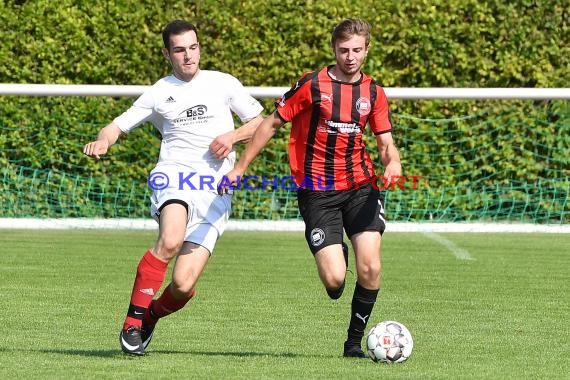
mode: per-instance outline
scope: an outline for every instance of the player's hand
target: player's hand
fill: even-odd
[[[233,149],[233,139],[231,133],[226,133],[215,138],[212,142],[209,147],[210,150],[217,159],[224,159],[230,154]]]
[[[401,163],[397,161],[392,161],[386,166],[384,174],[384,178],[385,178],[387,182],[391,184],[393,180],[397,181],[401,176],[402,174],[402,170]]]
[[[109,148],[109,144],[107,141],[101,140],[96,140],[85,145],[83,149],[83,153],[88,156],[96,158],[98,161],[100,158],[100,156],[106,154]]]
[[[225,175],[221,179],[217,186],[218,194],[221,195],[232,193],[230,192],[237,187],[238,180],[243,174],[242,172],[236,169],[233,169]]]

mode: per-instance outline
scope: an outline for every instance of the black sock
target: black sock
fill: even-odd
[[[355,288],[352,301],[351,310],[351,317],[349,326],[347,331],[348,335],[347,343],[350,345],[354,344],[360,346],[361,342],[363,336],[378,295],[379,289],[367,289],[363,287],[357,282]]]

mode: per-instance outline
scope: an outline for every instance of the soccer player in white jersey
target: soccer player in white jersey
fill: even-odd
[[[195,295],[195,286],[212,253],[217,240],[225,230],[231,207],[231,194],[219,196],[215,187],[224,174],[233,168],[235,157],[233,144],[249,140],[262,119],[262,107],[233,75],[199,69],[200,49],[196,26],[185,21],[175,20],[167,25],[162,32],[164,46],[163,53],[172,66],[173,74],[161,79],[143,93],[126,112],[116,118],[99,132],[97,139],[85,145],[83,151],[87,155],[99,159],[121,136],[144,122],[152,122],[161,133],[162,139],[159,160],[149,177],[149,185],[154,188],[151,200],[151,214],[159,222],[159,235],[154,247],[144,254],[138,265],[128,310],[119,338],[123,353],[143,355],[149,343],[157,320],[180,309]],[[168,264],[176,256],[172,279],[158,298],[154,299],[163,282]],[[236,114],[244,124],[235,128],[232,114]]]

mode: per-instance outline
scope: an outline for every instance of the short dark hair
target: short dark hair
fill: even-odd
[[[196,26],[186,21],[182,20],[175,20],[166,25],[162,32],[162,35],[164,46],[168,51],[170,47],[170,37],[173,35],[178,35],[188,31],[193,31],[196,33],[196,37],[198,37],[198,32]]]
[[[331,40],[331,44],[333,48],[334,48],[337,41],[345,41],[349,39],[354,35],[365,36],[365,42],[367,48],[370,42],[371,27],[369,23],[362,19],[346,19],[335,27],[332,33]]]

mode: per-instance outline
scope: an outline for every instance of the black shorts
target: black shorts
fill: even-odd
[[[382,234],[385,229],[384,209],[378,190],[367,184],[348,190],[316,191],[305,189],[298,190],[297,194],[299,209],[305,223],[305,236],[310,249],[313,254],[326,246],[334,244],[341,244],[343,240],[343,228],[349,238],[355,234],[365,231],[378,231]]]

